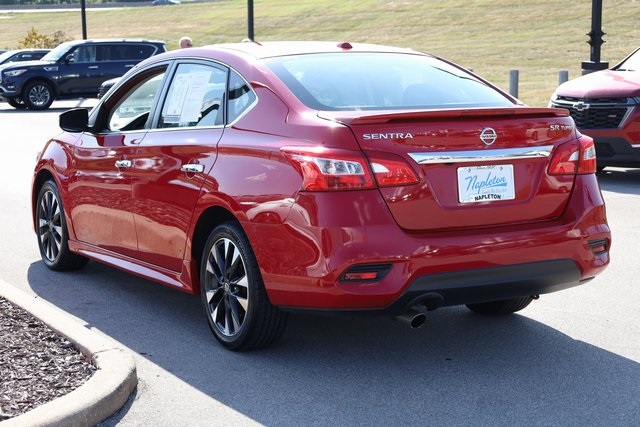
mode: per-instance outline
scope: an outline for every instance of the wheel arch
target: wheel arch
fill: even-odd
[[[45,83],[50,86],[52,90],[52,94],[55,100],[57,98],[58,94],[57,88],[54,82],[49,78],[42,76],[34,76],[25,81],[22,87],[20,96],[24,99],[26,88],[31,84],[35,82],[41,82]]]
[[[37,174],[34,178],[32,189],[31,201],[32,209],[31,208],[33,226],[35,231],[37,229],[36,218],[36,208],[37,198],[40,190],[46,181],[53,180],[59,188],[59,185],[53,173],[47,169],[43,168]]]
[[[194,274],[192,278],[193,292],[200,293],[200,276],[199,276],[201,260],[205,245],[211,231],[217,226],[225,222],[232,221],[240,225],[240,221],[228,210],[220,206],[210,206],[203,211],[198,218],[191,237],[191,253],[193,264],[195,268]]]

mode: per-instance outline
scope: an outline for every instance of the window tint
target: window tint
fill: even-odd
[[[17,58],[14,59],[14,61],[27,61],[36,60],[42,57],[44,55],[40,53],[20,53]]]
[[[256,95],[251,89],[247,82],[235,72],[231,71],[229,80],[228,103],[228,118],[227,122],[230,123],[234,121],[245,111],[251,106],[256,99]]]
[[[73,51],[72,56],[72,62],[77,63],[96,62],[96,45],[84,45],[78,47]]]
[[[149,75],[127,92],[112,109],[108,121],[108,130],[113,131],[124,131],[142,129],[145,127],[151,109],[154,101],[157,96],[163,78],[165,73],[163,69],[159,69]]]
[[[111,44],[99,45],[97,48],[97,61],[116,61],[141,60],[149,57],[155,52],[155,47],[149,45],[139,44],[122,43],[120,44]]]
[[[227,75],[226,71],[212,66],[200,64],[180,64],[171,82],[162,110],[158,127],[174,127],[214,126],[223,124],[223,114],[221,106],[226,85]]]
[[[265,62],[303,103],[311,108],[322,110],[357,110],[490,107],[514,105],[509,99],[473,76],[447,63],[431,57],[411,54],[369,53],[314,54],[272,58]]]

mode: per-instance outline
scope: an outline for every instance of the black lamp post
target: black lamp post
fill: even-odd
[[[82,31],[82,35],[83,39],[87,39],[86,18],[86,0],[81,0],[81,13]]]
[[[247,38],[252,41],[254,40],[254,25],[253,4],[253,0],[248,0],[248,29]]]
[[[604,42],[602,36],[606,34],[602,30],[602,0],[592,0],[592,7],[591,30],[587,35],[589,36],[590,51],[590,61],[582,61],[582,66],[583,74],[605,69],[609,66],[608,62],[601,62],[601,47]]]

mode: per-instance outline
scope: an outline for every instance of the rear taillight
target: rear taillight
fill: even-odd
[[[398,186],[416,184],[418,179],[414,171],[408,163],[402,158],[398,156],[386,153],[369,153],[369,161],[377,182],[380,187]]]
[[[593,139],[585,135],[581,135],[579,139],[580,145],[580,161],[578,167],[578,174],[588,174],[597,172],[597,164],[595,144]]]
[[[329,149],[322,147],[303,148],[299,147],[283,147],[282,151],[296,168],[303,178],[303,190],[321,191],[336,190],[351,190],[375,188],[375,183],[364,156],[359,152],[335,149]]]
[[[314,191],[347,190],[367,189],[376,188],[376,184],[381,187],[408,185],[417,183],[418,179],[412,168],[405,160],[398,156],[386,153],[370,153],[368,161],[362,152],[320,147],[283,147],[282,151],[303,177],[303,190]]]
[[[585,174],[595,173],[597,169],[596,160],[596,153],[593,139],[582,134],[578,139],[561,145],[555,148],[548,171],[549,175],[562,175]]]

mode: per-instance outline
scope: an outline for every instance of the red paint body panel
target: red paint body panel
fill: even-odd
[[[344,52],[331,44],[256,45],[249,44],[193,49],[188,59],[173,51],[141,63],[123,78],[132,80],[161,61],[197,61],[226,65],[248,81],[257,100],[238,117],[222,126],[171,128],[105,133],[64,133],[47,144],[35,172],[34,199],[46,173],[52,174],[60,190],[70,233],[69,249],[96,260],[193,294],[199,291],[199,265],[204,241],[216,223],[233,220],[242,226],[254,251],[268,296],[275,306],[338,310],[385,309],[403,297],[420,278],[430,275],[568,259],[582,281],[596,276],[608,265],[610,238],[604,203],[594,174],[549,175],[548,167],[558,145],[574,144],[579,135],[565,111],[550,109],[530,109],[513,102],[512,107],[401,111],[319,111],[308,107],[261,61],[261,57],[309,52]],[[300,165],[287,156],[285,146],[315,154],[320,165],[331,150],[352,153],[354,159],[365,159],[362,174],[371,174],[376,167],[366,160],[392,157],[406,163],[416,176],[417,184],[306,192]],[[516,148],[535,151],[546,147],[548,157],[495,160],[489,164],[514,166],[515,199],[507,201],[462,203],[458,200],[457,168],[484,165],[486,161],[417,163],[415,153],[488,153]],[[350,282],[341,279],[346,270],[364,264],[391,266],[381,280]],[[97,117],[117,103],[112,99],[129,86],[123,85],[101,100],[93,115]],[[479,135],[487,128],[495,129],[498,139],[491,145],[483,144]],[[201,165],[201,173],[184,172],[183,165]],[[378,51],[419,54],[401,49],[377,47]],[[595,253],[592,242],[602,241],[607,250]],[[131,167],[124,169],[114,166],[118,160],[130,160]],[[149,121],[158,120],[160,104],[150,112]],[[375,51],[375,47],[365,45],[355,50]],[[335,161],[330,170],[348,163]]]
[[[447,232],[411,233],[398,229],[376,191],[362,192],[356,196],[347,194],[306,196],[299,199],[284,227],[244,225],[249,234],[263,243],[256,248],[266,282],[270,284],[270,297],[275,304],[290,306],[317,307],[348,309],[373,307],[384,308],[396,300],[415,278],[424,275],[569,257],[576,260],[581,270],[581,278],[587,279],[600,273],[609,262],[608,254],[596,257],[588,246],[587,239],[607,238],[610,234],[606,221],[604,205],[596,180],[591,176],[579,176],[578,180],[584,191],[573,194],[569,209],[558,219],[535,224],[490,227],[467,231],[460,230]],[[352,264],[392,262],[394,268],[381,282],[373,284],[336,284],[339,275]],[[283,253],[286,246],[291,241],[298,242],[286,259],[271,256],[273,252]],[[333,205],[343,205],[345,214],[336,215]]]

